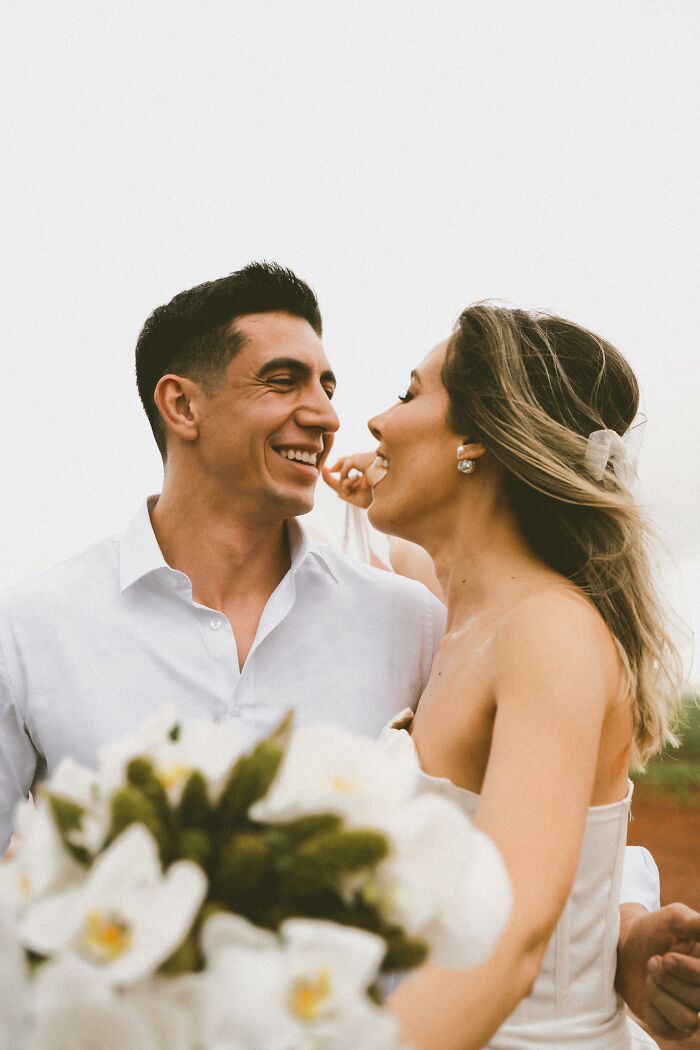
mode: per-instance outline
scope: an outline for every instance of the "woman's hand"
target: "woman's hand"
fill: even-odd
[[[322,471],[324,480],[336,493],[339,497],[347,502],[365,509],[371,505],[372,499],[372,484],[369,469],[377,456],[373,451],[366,453],[358,453],[343,457],[330,467],[324,467]]]

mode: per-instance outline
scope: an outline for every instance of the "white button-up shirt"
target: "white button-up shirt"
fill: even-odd
[[[151,525],[146,502],[121,533],[89,547],[85,552],[0,596],[0,856],[9,837],[13,804],[29,790],[36,773],[51,772],[66,754],[89,766],[95,763],[98,747],[135,729],[165,702],[174,702],[182,718],[238,719],[246,742],[252,744],[279,723],[289,707],[296,711],[296,724],[327,721],[374,736],[399,709],[415,705],[427,681],[433,654],[444,631],[445,609],[422,585],[351,561],[313,540],[295,520],[289,524],[291,567],[268,600],[244,668],[240,671],[235,639],[226,615],[193,601],[190,578],[166,565]]]
[[[445,627],[445,608],[419,583],[351,561],[313,540],[296,520],[289,523],[291,567],[265,605],[249,656],[240,671],[235,639],[227,616],[193,601],[190,578],[166,564],[151,525],[149,512],[158,497],[151,497],[120,534],[91,546],[85,552],[0,596],[0,857],[9,841],[14,803],[26,795],[37,773],[51,772],[66,754],[91,767],[101,745],[132,731],[165,702],[174,702],[183,720],[195,718],[237,719],[249,745],[276,726],[289,708],[295,709],[295,724],[330,721],[367,735],[376,735],[397,712],[415,705],[427,681],[433,656]],[[650,908],[658,897],[658,873],[647,851],[628,847],[621,899],[638,901]]]

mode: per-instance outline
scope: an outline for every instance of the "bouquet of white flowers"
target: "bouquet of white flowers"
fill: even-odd
[[[416,752],[405,733],[380,741],[358,737],[336,727],[320,726],[290,731],[291,718],[250,752],[243,751],[235,724],[206,721],[179,725],[173,711],[164,710],[137,735],[103,749],[95,773],[66,758],[32,802],[17,806],[17,846],[0,865],[0,1050],[125,1050],[385,1050],[403,1047],[396,1022],[380,1005],[379,975],[416,968],[428,955],[443,966],[467,968],[489,954],[511,907],[508,880],[496,849],[447,798],[421,792]]]

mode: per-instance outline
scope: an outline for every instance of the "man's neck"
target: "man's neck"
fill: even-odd
[[[288,570],[291,560],[285,521],[274,521],[270,523],[248,522],[235,514],[235,510],[208,505],[206,501],[184,497],[166,486],[151,514],[151,521],[157,541],[167,563],[188,576],[192,583],[193,599],[201,604],[224,611],[237,604],[263,606]]]

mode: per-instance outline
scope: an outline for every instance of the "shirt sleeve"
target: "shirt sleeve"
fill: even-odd
[[[37,755],[26,730],[23,716],[19,708],[8,672],[0,654],[0,858],[6,851],[13,828],[13,812],[18,799],[26,797],[33,781],[37,763]]]
[[[645,847],[635,846],[628,846],[625,850],[622,883],[620,897],[620,903],[638,903],[644,906],[648,911],[654,911],[660,909],[660,877],[658,868],[651,853]]]

